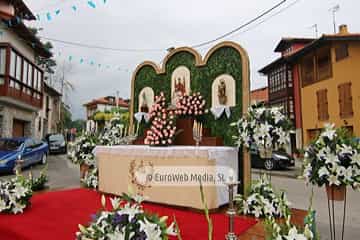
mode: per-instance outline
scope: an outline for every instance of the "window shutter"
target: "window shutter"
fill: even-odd
[[[324,89],[316,92],[317,96],[317,100],[318,116],[318,120],[321,121],[328,120],[329,118],[328,108],[327,91],[328,90]]]
[[[347,82],[349,83],[345,83],[338,86],[340,114],[340,117],[343,118],[352,117],[353,115],[352,97],[351,86],[351,82]]]

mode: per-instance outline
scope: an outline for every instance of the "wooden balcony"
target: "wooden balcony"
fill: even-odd
[[[4,101],[26,108],[36,111],[42,108],[43,98],[43,71],[33,62],[25,57],[17,50],[9,44],[4,44],[0,44],[0,59],[6,60],[1,63],[5,65],[0,66],[0,79],[2,79],[0,86],[0,96]]]

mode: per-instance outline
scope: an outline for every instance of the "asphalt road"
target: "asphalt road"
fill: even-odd
[[[272,180],[272,184],[277,189],[284,189],[288,194],[288,198],[292,203],[292,207],[306,210],[309,206],[309,200],[311,193],[311,187],[307,187],[303,180],[293,178],[299,174],[299,167],[297,167],[286,171],[282,170],[278,171],[273,171]],[[49,186],[51,190],[66,188],[74,188],[80,186],[79,177],[79,167],[73,164],[67,159],[65,155],[51,155],[48,159],[48,166]],[[345,236],[345,240],[353,240],[360,239],[360,192],[355,192],[348,188],[346,221]],[[315,187],[314,190],[313,208],[317,211],[316,217],[317,221],[317,225],[321,235],[321,240],[330,240],[329,229],[328,210],[327,199],[324,188]],[[342,203],[336,203],[335,213],[338,213],[336,221],[339,225],[337,227],[337,233],[340,234],[341,227],[340,225],[342,218]],[[40,174],[39,173],[43,167],[42,165],[37,165],[24,170],[23,173],[28,174],[31,170],[34,175]],[[258,170],[253,170],[253,179],[259,178],[257,174]],[[13,175],[7,175],[3,176],[0,176],[0,179],[7,179],[13,177]],[[339,235],[336,239],[341,239]]]
[[[80,180],[79,166],[73,164],[67,159],[66,155],[50,155],[48,158],[47,170],[49,181],[47,185],[52,189],[56,189],[73,188],[80,187],[80,183],[79,178]],[[40,171],[44,169],[45,165],[38,164],[22,170],[22,174],[27,176],[31,171],[34,177],[39,175]],[[8,174],[6,175],[0,175],[0,179],[6,179],[13,178],[15,175]]]

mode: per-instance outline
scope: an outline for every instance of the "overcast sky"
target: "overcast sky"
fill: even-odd
[[[43,29],[40,35],[52,38],[94,45],[99,45],[112,48],[163,49],[173,46],[177,47],[197,44],[214,38],[239,26],[280,1],[280,0],[162,0],[107,0],[105,5],[102,0],[91,0],[98,5],[95,9],[89,8],[86,0],[24,0],[35,14],[40,13],[41,20],[31,24]],[[255,89],[266,85],[266,79],[256,71],[277,57],[273,50],[275,46],[282,37],[294,36],[301,37],[315,37],[315,31],[310,26],[317,24],[320,33],[333,33],[332,15],[329,9],[339,3],[341,9],[336,13],[337,24],[348,24],[350,32],[360,32],[359,10],[360,6],[360,0],[287,0],[283,8],[295,2],[297,3],[259,25],[255,24],[224,40],[235,41],[242,45],[248,52],[251,64],[251,88]],[[145,60],[151,60],[158,63],[166,56],[166,51],[143,52],[121,52],[82,48],[53,42],[57,62],[69,64],[69,56],[73,56],[71,72],[66,75],[67,79],[75,86],[75,91],[71,92],[67,100],[71,107],[74,119],[85,117],[84,110],[82,104],[95,98],[115,94],[118,89],[120,96],[126,98],[130,97],[130,85],[131,73],[137,65]],[[53,13],[58,9],[62,10],[58,16],[53,16],[51,21],[45,20],[47,11]],[[203,56],[212,45],[198,50]],[[78,6],[76,13],[70,8],[74,5]],[[94,66],[89,65],[89,61],[94,61]],[[81,57],[86,61],[80,64]],[[99,69],[98,63],[103,64]]]

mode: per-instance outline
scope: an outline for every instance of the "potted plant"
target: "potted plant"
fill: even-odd
[[[355,189],[359,189],[360,185],[360,149],[352,139],[344,128],[335,129],[334,124],[326,124],[325,128],[315,141],[310,144],[306,150],[305,153],[303,176],[307,182],[321,187],[325,185],[327,194],[330,200],[343,201],[346,193],[346,187],[350,186]]]

